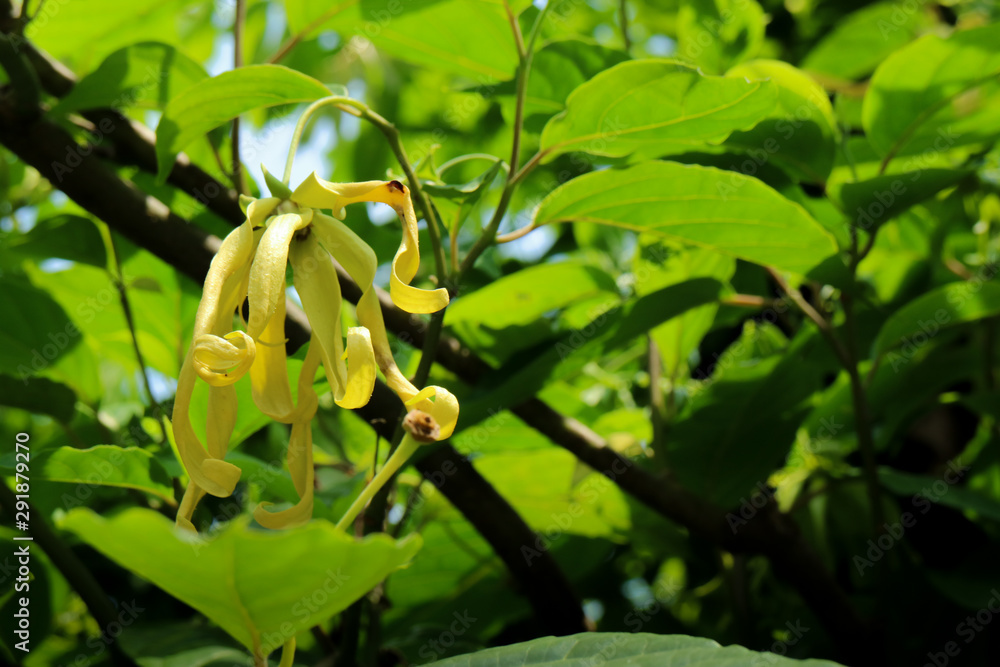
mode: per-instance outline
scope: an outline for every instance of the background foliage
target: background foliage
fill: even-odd
[[[630,654],[643,666],[682,660],[731,665],[780,663],[780,656],[853,665],[998,664],[1000,473],[996,257],[1000,235],[1000,11],[988,0],[866,2],[862,0],[548,0],[363,0],[357,1],[51,0],[4,4],[0,109],[0,428],[5,443],[30,433],[33,551],[32,652],[26,657],[0,637],[0,659],[28,665],[246,665],[251,638],[298,637],[297,664],[614,664]],[[183,475],[164,430],[207,264],[206,234],[222,236],[240,221],[233,186],[259,194],[261,164],[278,174],[302,104],[332,93],[363,101],[392,126],[331,110],[309,126],[292,175],[293,186],[312,171],[337,182],[405,177],[391,143],[393,126],[440,223],[440,245],[422,222],[423,285],[446,285],[456,296],[441,322],[386,312],[400,368],[416,374],[424,341],[437,362],[429,376],[462,400],[459,431],[401,474],[390,497],[369,512],[367,526],[390,533],[354,542],[331,527],[383,459],[400,407],[380,394],[359,414],[338,410],[327,395],[317,416],[315,522],[285,534],[254,530],[247,513],[260,501],[295,502],[296,493],[283,463],[287,432],[252,409],[247,386],[228,459],[244,470],[235,496],[204,501],[195,522],[216,536],[207,544],[179,542],[169,527]],[[374,206],[349,210],[348,223],[376,250],[382,286],[400,235],[394,214]],[[14,609],[10,549],[0,573],[2,615]],[[295,378],[307,333],[294,322],[288,328]],[[5,540],[16,533],[7,492],[2,500]],[[239,164],[234,174],[232,118],[239,115]],[[589,629],[600,633],[489,649]],[[17,465],[11,445],[0,458],[8,477]]]

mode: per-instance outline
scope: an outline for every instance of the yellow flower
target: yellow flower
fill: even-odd
[[[365,405],[372,395],[377,367],[406,406],[425,417],[432,430],[411,429],[398,453],[411,452],[417,443],[451,436],[458,418],[458,402],[448,390],[434,386],[418,389],[399,371],[392,356],[373,281],[378,263],[374,251],[342,222],[347,204],[378,201],[392,206],[402,221],[403,239],[391,265],[390,296],[399,307],[411,313],[433,313],[447,306],[449,298],[445,289],[423,290],[409,285],[419,269],[417,222],[407,188],[397,181],[333,184],[312,175],[290,194],[280,183],[271,189],[286,196],[246,200],[247,221],[225,238],[210,268],[196,319],[193,341],[179,377],[173,417],[177,449],[191,480],[177,516],[177,524],[193,530],[190,517],[203,494],[230,496],[240,476],[240,469],[224,460],[236,418],[235,382],[249,373],[254,403],[266,416],[292,426],[288,454],[289,469],[300,500],[294,507],[272,514],[263,502],[254,512],[255,519],[267,528],[283,528],[307,522],[312,515],[313,481],[311,422],[319,405],[312,385],[321,362],[338,406],[353,409]],[[297,402],[291,398],[284,338],[286,265],[292,263],[293,281],[314,334],[297,382]],[[348,329],[345,342],[341,318],[341,296],[334,260],[338,261],[364,291],[356,309],[360,326]],[[198,378],[210,385],[205,446],[198,440],[188,415],[193,389]],[[246,300],[250,305],[245,331],[232,330],[235,313]],[[365,493],[374,493],[377,487],[374,480]],[[405,460],[396,456],[395,469]]]

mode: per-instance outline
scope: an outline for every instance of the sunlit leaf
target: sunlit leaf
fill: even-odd
[[[51,111],[55,114],[102,107],[121,109],[136,106],[142,108],[162,108],[181,92],[208,77],[203,67],[170,45],[156,42],[142,42],[119,50],[108,56],[95,71],[83,78]]]
[[[156,149],[160,183],[165,181],[175,156],[192,141],[240,114],[254,109],[314,100],[329,95],[330,91],[320,82],[299,72],[277,65],[254,65],[227,72],[201,82],[187,89],[168,103],[157,128]]]
[[[32,465],[32,470],[38,478],[48,481],[74,484],[101,485],[136,489],[157,496],[171,504],[175,504],[171,479],[157,460],[148,452],[137,447],[124,448],[113,445],[97,445],[88,449],[78,449],[66,446],[44,452]]]
[[[270,653],[296,634],[326,620],[355,601],[395,569],[407,563],[420,548],[420,537],[415,535],[397,542],[380,533],[358,542],[326,521],[316,521],[297,529],[278,532],[250,530],[247,516],[236,520],[209,539],[179,533],[170,520],[154,511],[132,508],[108,519],[87,510],[75,509],[62,520],[61,527],[72,532],[113,561],[148,580],[209,618],[252,652]],[[317,590],[325,592],[322,598],[313,595]]]
[[[668,60],[641,60],[622,63],[604,71],[574,90],[568,99],[566,111],[550,120],[542,134],[541,147],[550,158],[567,151],[580,151],[602,156],[618,157],[633,154],[639,157],[655,157],[720,142],[737,130],[748,130],[774,111],[777,98],[776,86],[766,81],[749,82],[741,78],[707,77],[687,65]]]
[[[837,248],[832,236],[801,207],[754,178],[714,168],[668,162],[650,162],[619,170],[603,170],[576,178],[554,190],[542,203],[536,213],[535,221],[537,225],[574,221],[583,221],[654,234],[711,248],[736,257],[794,272],[805,273],[836,253]]]

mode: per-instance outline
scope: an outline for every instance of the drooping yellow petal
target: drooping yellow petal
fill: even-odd
[[[286,292],[285,271],[290,243],[295,233],[308,225],[312,217],[312,211],[308,209],[300,212],[283,214],[271,218],[257,248],[252,265],[248,290],[250,306],[250,316],[246,332],[256,340],[260,338],[261,334],[275,313],[279,299]]]
[[[307,352],[298,381],[298,391],[299,403],[294,416],[288,451],[288,464],[291,478],[300,497],[297,504],[283,511],[271,513],[266,510],[272,503],[261,503],[253,512],[255,520],[263,526],[272,529],[290,528],[307,522],[311,518],[314,500],[314,473],[312,447],[311,421],[315,415],[318,407],[318,401],[313,385],[321,356],[320,347],[312,342]]]
[[[418,391],[399,370],[392,355],[377,294],[373,283],[377,262],[374,252],[361,238],[340,221],[320,213],[315,213],[311,230],[326,249],[332,253],[363,291],[362,298],[358,301],[356,313],[359,321],[369,332],[377,365],[382,371],[390,388],[405,401],[413,397]]]
[[[284,330],[285,322],[286,300],[284,287],[278,294],[277,302],[273,315],[268,320],[256,343],[256,358],[249,372],[254,403],[264,414],[283,423],[291,423],[294,412],[294,406],[289,385]],[[282,268],[282,284],[284,281],[284,268]]]
[[[400,246],[393,260],[390,281],[390,295],[397,306],[410,313],[432,313],[443,309],[449,302],[447,289],[423,290],[410,285],[418,270],[420,261],[417,221],[408,189],[398,181],[339,184],[326,182],[312,174],[293,193],[292,199],[302,206],[318,208],[331,208],[335,218],[344,218],[343,206],[360,202],[379,202],[392,206],[401,220],[403,233]]]
[[[198,375],[195,364],[193,344],[181,368],[172,417],[175,439],[182,462],[193,483],[202,490],[216,496],[225,497],[231,494],[241,474],[240,469],[207,452],[195,434],[189,415],[191,398]],[[238,291],[238,284],[243,282],[243,273],[252,256],[254,247],[254,233],[248,220],[224,239],[210,266],[195,321],[194,338],[217,331],[232,322],[232,310],[225,309],[232,301],[228,296]],[[195,497],[190,508],[197,502]]]
[[[313,331],[313,340],[319,344],[324,365],[334,393],[335,402],[342,407],[353,409],[366,405],[374,388],[376,363],[370,335],[365,327],[352,328],[348,333],[346,353],[344,349],[341,318],[341,295],[337,275],[331,256],[317,241],[313,233],[304,239],[293,241],[290,256],[293,269],[293,280]]]

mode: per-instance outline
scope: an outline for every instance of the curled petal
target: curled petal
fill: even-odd
[[[366,405],[374,388],[376,363],[370,334],[365,327],[351,328],[348,333],[346,353],[344,349],[340,312],[341,298],[338,279],[331,256],[317,241],[313,233],[304,239],[294,241],[290,253],[294,283],[313,330],[313,339],[318,345],[333,390],[336,403],[342,407],[353,409]]]
[[[252,200],[246,210],[247,218],[254,229],[263,226],[266,220],[281,202],[276,196]]]
[[[409,285],[420,267],[417,221],[408,189],[398,181],[356,183],[352,184],[336,184],[325,181],[312,174],[293,192],[293,200],[304,206],[331,209],[335,217],[344,218],[343,207],[352,203],[363,202],[377,202],[391,205],[402,221],[403,234],[400,246],[392,262],[392,274],[390,278],[390,294],[397,306],[410,313],[433,313],[442,309],[449,303],[449,297],[446,289],[424,290]]]
[[[193,354],[195,370],[202,379],[215,388],[233,384],[249,370],[255,358],[255,344],[252,338],[242,331],[234,331],[223,337],[207,334],[200,335],[194,342]]]
[[[227,313],[223,307],[223,298],[235,282],[232,278],[250,264],[254,252],[255,240],[253,231],[249,221],[232,231],[224,240],[211,263],[204,285],[202,298],[197,312],[194,331],[195,337],[207,333],[213,333],[221,318],[231,317],[231,311]]]
[[[418,410],[431,416],[436,422],[440,432],[437,439],[442,440],[451,436],[456,426],[459,413],[459,405],[456,397],[447,390],[441,387],[432,385],[424,388],[408,400],[404,401],[406,407],[412,410]]]
[[[257,340],[275,313],[279,299],[285,292],[285,271],[290,243],[295,233],[308,225],[312,217],[312,211],[307,209],[299,213],[289,213],[276,216],[271,219],[259,243],[251,266],[248,294],[250,305],[250,316],[247,328],[251,337]]]

